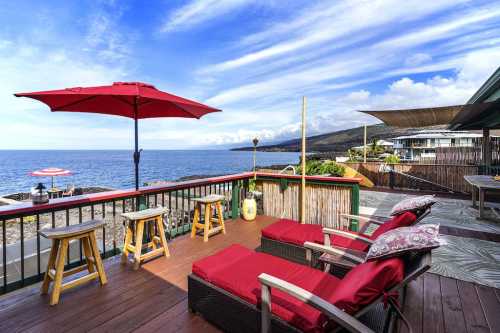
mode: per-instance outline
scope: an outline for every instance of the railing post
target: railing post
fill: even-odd
[[[355,184],[352,186],[351,207],[351,214],[354,215],[359,215],[359,207],[360,203],[359,201],[360,197],[359,188],[359,184]],[[353,231],[357,232],[359,227],[359,222],[356,218],[351,220],[351,226],[350,224],[351,231]]]
[[[237,219],[239,216],[240,195],[240,184],[238,180],[232,182],[232,206],[231,204],[232,210],[231,214],[233,220]]]

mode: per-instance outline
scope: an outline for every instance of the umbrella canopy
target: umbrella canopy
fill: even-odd
[[[52,188],[54,188],[54,177],[57,176],[68,176],[72,174],[71,171],[59,168],[45,168],[45,169],[34,171],[29,174],[32,176],[47,177],[51,177],[52,179]]]
[[[135,150],[134,154],[135,172],[135,180],[136,190],[139,186],[139,175],[138,168],[140,157],[140,152],[138,148],[138,119],[166,117],[200,118],[207,113],[222,111],[203,104],[164,92],[157,89],[152,85],[139,82],[116,82],[111,85],[92,87],[79,87],[56,90],[13,94],[17,97],[27,97],[36,99],[48,105],[52,111],[85,112],[122,116],[134,119],[135,123]]]
[[[71,175],[71,171],[63,169],[57,168],[47,168],[40,170],[34,171],[30,174],[33,176],[51,177],[56,176],[66,176]]]

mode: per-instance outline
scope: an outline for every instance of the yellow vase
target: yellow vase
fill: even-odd
[[[252,221],[256,218],[257,210],[256,200],[254,199],[244,199],[242,209],[243,219],[247,221]]]

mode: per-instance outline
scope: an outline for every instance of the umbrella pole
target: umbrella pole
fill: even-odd
[[[135,149],[134,154],[135,174],[135,186],[136,192],[139,188],[139,164],[140,158],[138,146],[138,116],[137,103],[137,99],[135,99],[134,108],[134,116],[135,136]]]

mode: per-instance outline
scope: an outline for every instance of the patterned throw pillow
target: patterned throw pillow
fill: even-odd
[[[412,211],[414,212],[425,209],[431,206],[436,203],[435,195],[423,195],[425,196],[420,196],[406,199],[401,201],[392,208],[390,215],[398,215],[403,213],[407,211]]]
[[[435,224],[426,224],[424,225],[398,228],[387,232],[379,236],[371,246],[368,253],[366,260],[369,260],[400,256],[408,252],[415,252],[429,250],[436,248],[440,246],[439,231],[439,225]]]

